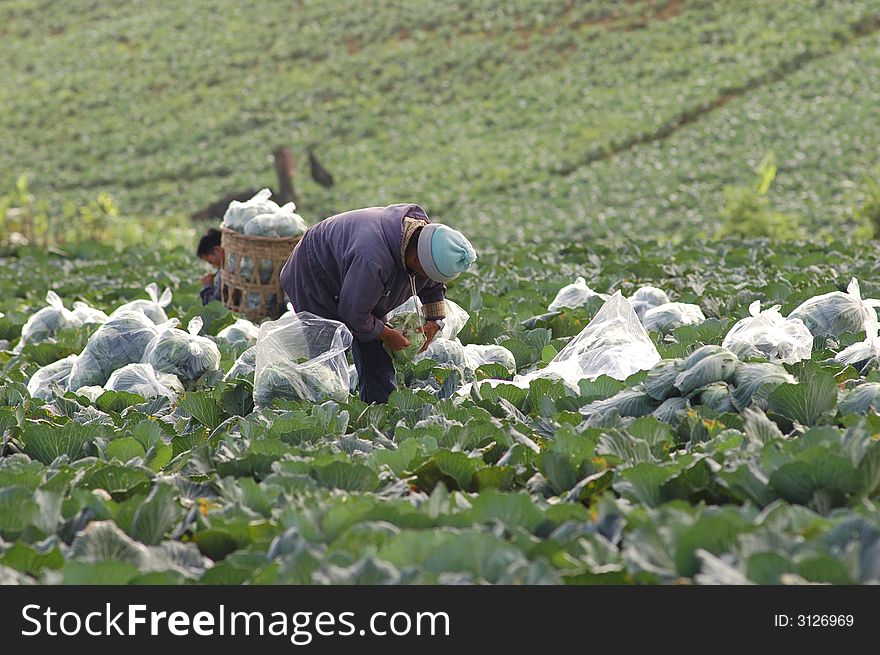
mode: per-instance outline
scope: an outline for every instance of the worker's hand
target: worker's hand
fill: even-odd
[[[202,276],[201,281],[204,286],[208,286],[213,285],[214,281],[214,274],[208,273]]]
[[[425,342],[419,353],[425,352],[428,347],[438,333],[440,329],[437,323],[433,321],[428,321],[424,326],[419,328],[418,331],[423,332],[426,338]]]
[[[400,332],[386,325],[379,338],[388,348],[394,351],[398,351],[407,348],[410,344],[409,340]]]

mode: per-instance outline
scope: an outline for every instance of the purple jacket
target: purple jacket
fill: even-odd
[[[305,311],[345,323],[360,341],[375,341],[384,329],[384,319],[387,313],[407,300],[411,295],[410,275],[400,257],[404,215],[429,220],[423,209],[416,204],[398,204],[385,207],[373,207],[349,211],[326,219],[308,229],[281,271],[280,280],[296,311]],[[424,304],[438,302],[445,298],[446,286],[414,273],[418,297]]]

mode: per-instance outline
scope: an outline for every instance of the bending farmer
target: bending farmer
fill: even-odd
[[[297,311],[304,311],[345,323],[355,336],[352,353],[359,380],[359,396],[365,402],[385,402],[396,387],[394,365],[383,344],[393,351],[409,347],[409,340],[401,333],[384,323],[386,314],[406,301],[414,288],[423,305],[425,342],[424,350],[441,328],[445,313],[445,283],[453,279],[475,262],[476,254],[470,242],[459,232],[442,224],[431,223],[423,209],[414,203],[354,210],[328,218],[309,229],[297,245],[281,272],[281,285]]]

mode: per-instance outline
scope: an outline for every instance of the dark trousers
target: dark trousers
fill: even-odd
[[[358,387],[360,399],[366,403],[386,403],[392,391],[396,390],[396,376],[392,359],[385,350],[381,341],[362,342],[355,338],[352,344],[352,353],[354,364],[358,374]]]

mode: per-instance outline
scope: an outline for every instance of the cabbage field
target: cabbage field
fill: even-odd
[[[870,250],[833,242],[814,247],[729,241],[719,245],[606,248],[573,246],[537,253],[527,249],[483,253],[479,272],[456,281],[449,294],[471,315],[458,336],[463,344],[501,344],[515,356],[516,372],[496,363],[472,370],[458,362],[425,360],[401,367],[402,386],[385,406],[366,406],[353,396],[342,402],[281,400],[254,412],[252,373],[224,382],[222,376],[245,346],[213,337],[234,321],[222,305],[196,306],[184,283],[165,311],[186,321],[199,314],[222,355],[220,365],[182,393],[147,397],[109,390],[89,397],[57,388],[44,399],[30,397],[25,384],[41,366],[80,352],[94,327],[69,328],[13,353],[25,313],[8,312],[0,324],[7,346],[2,373],[3,456],[0,460],[0,564],[4,582],[233,583],[519,582],[523,583],[814,582],[856,583],[877,581],[880,531],[876,501],[880,480],[880,373],[876,348],[851,366],[835,361],[835,355],[865,337],[849,330],[812,339],[807,360],[789,364],[735,355],[719,346],[735,322],[748,316],[753,299],[779,304],[784,317],[810,297],[845,289],[849,274],[860,278],[862,296],[880,295],[880,286],[870,281],[878,261]],[[672,299],[701,306],[706,321],[648,333],[662,361],[621,381],[605,375],[578,383],[536,378],[527,387],[477,382],[545,368],[606,304],[602,297],[583,298],[585,306],[546,312],[569,269],[582,271],[595,289],[631,295],[643,283],[662,288]],[[143,273],[173,284],[189,265],[182,253],[164,259],[161,274],[147,251],[130,251],[134,267],[114,269],[108,260],[21,253],[23,278],[4,272],[4,286],[38,288],[52,279],[63,301],[81,298],[106,311],[145,294],[134,286]],[[122,285],[96,283],[110,267]],[[687,362],[704,359],[702,370]],[[470,380],[470,393],[457,393]]]
[[[95,0],[85,14],[75,3],[11,0],[0,8],[0,59],[14,93],[0,97],[0,446],[0,584],[485,584],[860,584],[880,582],[880,288],[878,159],[880,83],[880,12],[874,2],[825,0],[778,3],[693,1],[408,3],[378,12],[356,3],[344,16],[330,0],[263,4],[258,12],[241,1],[130,4]],[[477,265],[448,286],[457,320],[423,358],[395,358],[400,386],[384,406],[361,403],[344,353],[323,369],[298,356],[260,358],[268,336],[215,302],[202,307],[191,212],[232,190],[265,187],[274,181],[270,152],[279,143],[292,147],[299,163],[297,215],[310,224],[343,209],[410,201],[466,233],[479,251]],[[337,183],[324,189],[302,171],[308,143],[314,143]]]

